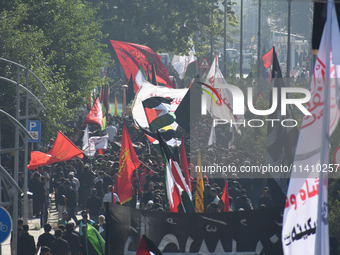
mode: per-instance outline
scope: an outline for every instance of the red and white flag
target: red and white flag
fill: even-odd
[[[104,135],[106,136],[94,136],[89,138],[91,144],[92,142],[95,146],[95,149],[98,150],[98,149],[102,149],[106,150],[108,146],[108,135]]]
[[[175,167],[171,158],[166,164],[165,168],[165,175],[166,191],[169,208],[170,213],[171,212],[178,212],[178,207],[182,200],[180,193],[179,187],[176,183],[175,179],[173,175],[173,170],[171,169],[175,168]]]
[[[83,141],[83,145],[82,149],[84,153],[87,157],[93,157],[95,155],[96,151],[96,150],[95,146],[94,141],[90,141],[88,128],[88,124],[86,128],[84,131]]]
[[[340,73],[340,64],[333,61],[340,56],[334,56],[337,54],[334,49],[340,45],[340,36],[334,3],[328,3],[327,17],[314,70],[313,79],[310,89],[311,95],[311,100],[307,104],[307,108],[311,115],[304,117],[302,124],[297,146],[293,168],[285,205],[282,235],[282,242],[284,254],[329,254],[329,242],[327,206],[327,189],[328,183],[327,174],[322,173],[322,168],[327,165],[326,170],[328,170],[329,138],[336,127],[339,119],[339,110],[337,104],[336,86],[335,79]]]

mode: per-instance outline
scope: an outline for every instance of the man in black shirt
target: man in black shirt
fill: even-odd
[[[65,181],[65,200],[66,206],[68,213],[69,217],[68,220],[73,219],[76,224],[77,220],[77,219],[75,215],[76,199],[76,194],[75,190],[71,188],[71,184],[69,181]]]
[[[37,254],[39,251],[40,247],[45,246],[50,248],[51,243],[55,240],[55,238],[50,232],[52,228],[50,224],[48,223],[44,225],[44,233],[39,236],[37,244]]]
[[[71,253],[70,248],[67,241],[63,239],[62,238],[62,231],[61,229],[57,229],[56,231],[55,229],[55,235],[56,239],[51,243],[51,253],[54,255],[71,255]]]
[[[145,208],[149,201],[154,199],[154,184],[153,182],[149,182],[148,187],[148,188],[147,192],[143,194],[142,203],[142,209],[146,209]]]
[[[20,255],[35,255],[36,253],[36,251],[34,237],[32,236],[28,233],[29,227],[28,225],[23,225],[23,232],[21,236],[19,237],[18,242],[18,249],[17,254]]]
[[[73,225],[72,223],[68,223],[65,227],[65,231],[66,230],[63,234],[62,238],[68,242],[71,251],[71,255],[78,255],[80,252],[80,241],[79,236],[75,233],[73,231]]]
[[[97,196],[97,191],[98,190],[94,189],[92,191],[91,197],[88,198],[86,202],[86,208],[89,212],[90,218],[93,219],[97,220],[99,215],[100,215],[100,211],[102,206],[102,200],[101,198]]]

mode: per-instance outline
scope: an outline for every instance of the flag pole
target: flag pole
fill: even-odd
[[[327,38],[326,36],[326,46],[325,74],[324,99],[324,104],[322,130],[322,135],[323,137],[321,147],[321,154],[320,163],[321,165],[328,164],[329,150],[329,143],[330,113],[330,94],[329,90],[330,84],[330,64],[331,58],[330,54],[331,48],[331,39],[332,13],[334,6],[334,1],[330,0],[327,5],[327,18],[325,26]],[[325,205],[322,197],[328,194],[326,192],[324,195],[324,180],[327,184],[327,175],[320,171],[319,182],[318,207],[316,230],[315,254],[329,254],[329,243],[326,244],[325,242],[329,242],[328,223],[328,215],[322,215],[328,211],[323,207],[327,207],[327,202]],[[327,236],[324,235],[323,227],[326,227]],[[324,222],[323,219],[326,219],[327,222]]]

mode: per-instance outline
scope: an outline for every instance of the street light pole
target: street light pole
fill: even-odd
[[[23,218],[24,224],[28,224],[28,193],[27,195],[28,187],[28,171],[27,167],[28,163],[28,140],[27,135],[25,139],[24,137],[24,149],[25,153],[24,160],[24,183],[23,187],[24,191],[23,206]],[[25,123],[26,129],[28,129],[29,104],[28,103],[28,92],[26,92],[26,96]],[[29,55],[27,55],[26,75],[26,87],[29,91]]]
[[[128,85],[124,84],[123,86],[122,84],[123,90],[123,116],[127,115],[126,114],[126,90],[128,87]]]
[[[243,0],[239,0],[241,1],[240,20],[240,79],[243,78],[243,69],[242,71],[243,64]]]
[[[291,47],[290,43],[291,39],[291,0],[288,0],[288,25],[287,46],[287,66],[286,77],[289,78],[290,70],[290,55]]]
[[[223,57],[223,69],[225,77],[226,75],[226,46],[227,48],[226,43],[226,13],[227,15],[226,10],[227,6],[226,5],[226,0],[224,0],[224,40]]]
[[[17,224],[18,222],[18,193],[15,189],[13,196],[13,233],[12,246],[13,254],[17,254],[18,234]],[[16,183],[18,183],[19,160],[19,128],[17,125],[15,128],[15,144],[14,165],[14,170],[13,177]],[[17,75],[16,96],[16,119],[19,120],[20,114],[20,67],[17,67]]]
[[[258,38],[257,55],[257,75],[260,79],[260,65],[261,43],[261,0],[257,0],[259,1],[258,12]]]

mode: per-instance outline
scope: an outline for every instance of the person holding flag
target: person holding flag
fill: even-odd
[[[120,200],[118,196],[114,191],[114,186],[110,185],[109,185],[107,189],[107,193],[104,196],[103,201],[104,205],[106,203],[112,203],[120,205]]]

